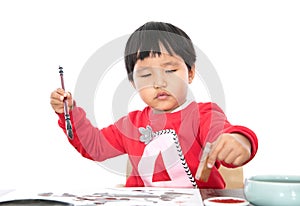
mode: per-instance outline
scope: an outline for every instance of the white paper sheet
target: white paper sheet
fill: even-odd
[[[77,206],[90,206],[97,205],[112,206],[110,205],[119,206],[149,206],[154,205],[165,206],[203,206],[202,198],[198,189],[189,189],[167,188],[132,187],[134,188],[112,188],[102,189],[96,190],[92,192],[83,191],[69,192],[68,191],[64,192],[42,191],[38,192],[16,190],[3,195],[0,198],[0,202],[11,200],[28,199],[37,199],[56,200],[71,203]]]

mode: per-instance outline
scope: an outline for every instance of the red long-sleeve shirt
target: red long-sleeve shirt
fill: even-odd
[[[223,111],[215,103],[200,103],[192,102],[185,108],[179,111],[171,113],[154,114],[150,107],[146,107],[144,110],[131,112],[106,128],[98,129],[91,124],[82,108],[75,106],[70,113],[73,129],[73,139],[69,142],[85,157],[97,161],[102,161],[120,155],[127,153],[132,165],[132,171],[125,185],[138,187],[145,186],[178,187],[193,187],[183,167],[171,135],[162,131],[174,130],[177,134],[184,158],[193,176],[195,175],[199,162],[202,153],[202,149],[207,141],[212,142],[222,133],[238,133],[242,134],[248,138],[251,144],[251,156],[248,162],[255,156],[258,146],[258,141],[254,132],[244,126],[231,125],[228,121]],[[224,188],[225,184],[223,179],[218,171],[218,167],[222,164],[228,167],[235,167],[225,163],[217,161],[213,168],[208,182],[203,182],[195,181],[199,188]],[[153,133],[157,133],[150,142],[146,144],[140,140],[143,132],[138,128],[144,128],[145,133],[147,133],[147,126],[151,128]],[[64,114],[59,114],[59,126],[65,130]]]

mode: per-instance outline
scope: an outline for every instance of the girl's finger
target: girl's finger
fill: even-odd
[[[218,158],[218,156],[223,147],[223,142],[218,140],[214,142],[208,157],[207,164],[208,167],[211,168],[212,168]]]

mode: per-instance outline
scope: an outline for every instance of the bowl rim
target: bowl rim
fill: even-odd
[[[300,175],[281,175],[273,174],[269,175],[265,174],[267,175],[256,175],[246,178],[245,181],[250,182],[256,182],[278,184],[299,184],[300,186]]]

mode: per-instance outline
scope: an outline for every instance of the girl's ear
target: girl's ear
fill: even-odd
[[[195,63],[188,72],[188,83],[191,84],[195,76]]]

